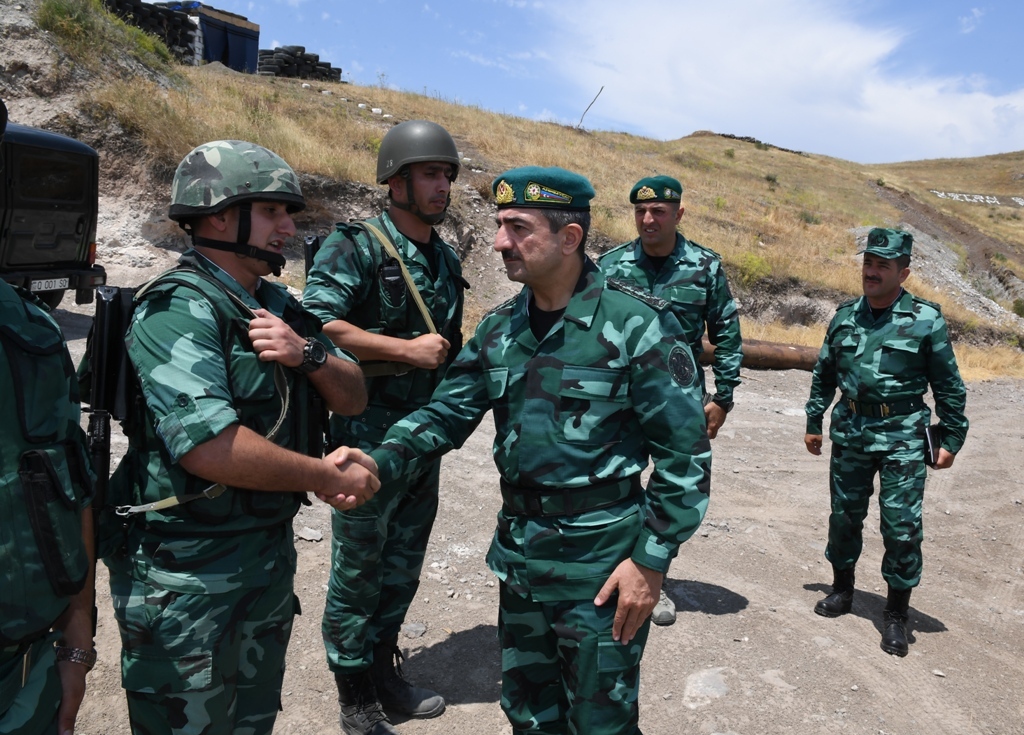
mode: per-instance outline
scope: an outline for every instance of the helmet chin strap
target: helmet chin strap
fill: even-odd
[[[451,204],[451,197],[450,192],[447,196],[445,207],[440,213],[433,215],[428,215],[422,212],[416,203],[410,176],[405,176],[407,197],[408,202],[398,202],[391,198],[391,204],[399,209],[410,212],[423,222],[432,226],[440,224],[445,218],[447,211]]]
[[[239,205],[239,214],[238,235],[235,243],[197,236],[193,231],[189,231],[193,245],[237,254],[243,257],[250,257],[270,264],[273,275],[280,277],[282,269],[286,262],[285,257],[281,254],[259,248],[248,243],[251,232],[251,202],[245,202]]]

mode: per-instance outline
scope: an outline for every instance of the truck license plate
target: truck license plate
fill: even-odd
[[[30,291],[35,292],[59,290],[69,288],[69,278],[57,278],[55,279],[48,279],[32,280],[30,283]]]

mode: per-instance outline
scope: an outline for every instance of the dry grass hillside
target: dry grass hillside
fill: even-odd
[[[105,192],[147,209],[150,220],[166,207],[165,193],[176,162],[196,144],[218,138],[248,139],[277,151],[303,175],[312,204],[299,230],[324,232],[334,220],[370,209],[380,201],[373,184],[376,151],[386,130],[397,121],[422,117],[442,123],[454,136],[466,161],[454,194],[453,220],[463,253],[488,244],[490,181],[504,169],[522,164],[557,165],[583,172],[596,185],[594,251],[635,237],[627,192],[639,177],[656,173],[673,174],[685,184],[683,232],[720,253],[740,301],[749,337],[818,344],[834,304],[860,291],[856,238],[870,226],[908,226],[934,239],[958,280],[932,277],[918,262],[910,285],[913,291],[942,304],[966,362],[989,372],[1024,375],[1024,280],[1024,207],[1010,198],[1024,196],[1024,152],[964,160],[945,160],[866,166],[833,158],[782,150],[763,142],[702,132],[668,142],[613,132],[584,130],[488,112],[435,97],[381,88],[236,74],[216,65],[198,68],[173,66],[161,44],[105,14],[100,0],[30,0],[16,5],[0,0],[0,6],[49,30],[40,36],[27,29],[18,32],[52,46],[50,65],[7,64],[0,74],[0,95],[16,99],[12,114],[64,94],[74,94],[75,104],[40,122],[93,143],[103,156]],[[999,195],[1000,207],[937,197],[933,191]],[[12,39],[0,46],[5,56],[22,52]]]

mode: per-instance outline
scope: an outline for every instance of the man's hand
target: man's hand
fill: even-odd
[[[84,665],[69,661],[59,661],[57,666],[62,692],[61,704],[58,712],[57,731],[60,735],[70,735],[74,732],[77,715],[86,690],[86,674],[88,670]]]
[[[937,460],[933,467],[935,469],[945,469],[951,467],[954,462],[955,456],[956,455],[940,447]]]
[[[595,605],[602,606],[618,591],[618,598],[612,632],[613,640],[628,644],[650,615],[658,601],[664,578],[664,574],[635,563],[629,558],[619,564],[602,587],[594,601]]]
[[[260,360],[265,362],[274,361],[291,368],[297,367],[303,363],[306,340],[298,334],[283,320],[264,309],[257,309],[254,313],[258,316],[249,323],[249,337]]]
[[[315,492],[318,498],[338,510],[350,510],[370,500],[381,486],[377,477],[378,469],[374,459],[357,448],[340,447],[321,460],[336,469],[339,474],[337,485],[326,491]]]
[[[813,455],[820,456],[821,454],[823,435],[806,434],[804,440],[808,451]]]
[[[719,430],[726,420],[727,412],[719,405],[712,401],[703,407],[707,423],[707,434],[709,439],[715,439]]]
[[[448,340],[438,334],[426,334],[407,341],[406,346],[407,351],[402,361],[423,369],[434,369],[445,363],[451,345]]]

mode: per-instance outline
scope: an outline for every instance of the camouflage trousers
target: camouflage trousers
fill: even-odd
[[[650,617],[627,646],[612,640],[612,627],[615,610],[615,598],[599,608],[591,600],[548,602],[537,602],[516,595],[503,582],[500,586],[498,634],[502,652],[502,685],[501,706],[513,727],[513,734],[639,735],[638,718],[639,667],[650,629]]]
[[[865,453],[833,443],[830,470],[831,509],[826,557],[838,570],[855,567],[862,550],[862,529],[874,489],[874,477],[879,476],[880,529],[885,548],[881,569],[884,580],[895,589],[909,589],[919,585],[922,569],[921,549],[923,537],[922,511],[926,472],[921,441],[903,442],[889,451]]]
[[[247,587],[215,594],[194,594],[168,590],[150,580],[139,579],[111,569],[110,586],[122,642],[122,685],[126,690],[131,728],[134,735],[270,735],[280,707],[285,655],[294,617],[301,610],[293,593],[293,568],[282,565],[267,574],[265,586]]]
[[[352,674],[367,670],[372,662],[374,644],[397,636],[417,590],[425,552],[438,507],[440,460],[417,475],[382,485],[372,500],[349,512],[332,512],[332,565],[322,626],[329,668],[335,673]]]
[[[57,715],[62,696],[62,692],[53,645],[60,636],[60,632],[54,632],[32,644],[26,651],[0,649],[0,732],[4,735],[57,735]],[[27,652],[30,668],[27,679],[21,687],[25,653]]]

